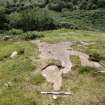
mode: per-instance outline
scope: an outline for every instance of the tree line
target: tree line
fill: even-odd
[[[98,9],[102,8],[100,9],[105,9],[105,0],[7,0],[5,3],[5,4],[8,8],[10,11],[17,11],[22,10],[27,8],[38,7],[43,8],[47,8],[51,10],[60,11],[65,8],[72,10],[79,10],[77,9],[84,10],[91,10]]]
[[[21,5],[19,4],[18,6],[14,4],[15,5],[7,3],[5,6],[0,6],[0,30],[9,30],[13,28],[17,29],[21,29],[25,31],[40,30],[38,31],[42,30],[46,30],[55,28],[54,23],[54,21],[52,17],[50,16],[49,15],[48,11],[45,9],[44,9],[37,7],[31,7],[31,6],[27,8],[23,8],[25,7],[21,4]],[[14,1],[14,3],[18,3],[15,0]]]
[[[49,15],[49,13],[52,9],[52,11],[61,12],[65,10],[65,9],[69,11],[80,10],[90,10],[105,9],[105,0],[8,0],[1,4],[0,2],[0,30],[9,30],[13,28],[20,29],[22,29],[24,31],[39,30],[39,31],[43,30],[54,29],[56,28],[56,23],[52,16]],[[69,28],[69,25],[68,26]]]

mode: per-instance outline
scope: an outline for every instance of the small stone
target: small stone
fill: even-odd
[[[89,43],[82,41],[79,43],[84,46],[88,46],[89,44]]]
[[[11,54],[10,58],[15,58],[13,57],[17,56],[18,52],[16,51],[15,51]]]
[[[57,99],[57,95],[53,95],[53,99],[56,100]]]
[[[13,85],[12,82],[8,82],[8,86],[11,87]]]
[[[9,87],[8,84],[9,83],[5,83],[4,85],[5,87]]]
[[[3,85],[6,87],[11,87],[13,85],[12,82],[8,82]]]

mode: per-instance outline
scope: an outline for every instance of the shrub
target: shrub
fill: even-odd
[[[31,31],[33,32],[26,32],[21,35],[23,36],[20,36],[20,38],[26,40],[30,40],[42,37],[43,36],[35,31]]]
[[[11,35],[22,35],[23,34],[23,30],[18,29],[14,29],[14,28],[6,32],[6,34]]]
[[[75,25],[68,22],[58,22],[60,23],[56,23],[56,28],[62,28],[73,29],[77,29],[79,28]]]
[[[93,74],[95,70],[94,68],[88,67],[82,67],[81,65],[79,72],[79,73],[83,74],[84,73],[92,73]]]
[[[32,9],[26,10],[21,13],[22,17],[21,24],[21,28],[26,31],[35,30],[39,30],[39,31],[43,30],[54,29],[55,28],[54,21],[48,14],[48,11],[41,9],[37,9],[36,8]]]
[[[102,57],[101,58],[100,54],[94,52],[94,53],[89,55],[89,60],[93,61],[100,62],[100,61]]]
[[[21,29],[25,31],[40,30],[38,31],[42,30],[46,30],[53,29],[55,28],[54,21],[55,20],[51,19],[53,18],[48,15],[49,13],[48,11],[40,8],[35,8],[31,9],[32,8],[28,9],[27,9],[20,12],[16,12],[12,13],[8,16],[10,28],[12,28]]]
[[[17,29],[12,29],[10,30],[6,32],[4,32],[6,33],[0,36],[5,38],[2,39],[6,38],[13,39],[11,38],[16,39],[30,40],[42,37],[44,36],[36,31],[23,32],[23,30]],[[7,37],[7,35],[8,35],[8,36]]]
[[[73,10],[73,4],[70,2],[66,4],[66,8],[71,9],[69,10]]]
[[[13,12],[15,13],[11,13],[8,17],[9,23],[10,28],[14,28],[19,29],[21,26],[22,18],[21,13],[17,12]]]
[[[98,8],[105,8],[105,0],[97,0],[98,4],[97,2]]]
[[[8,29],[8,24],[7,26],[8,21],[6,17],[6,8],[2,6],[0,6],[0,30],[4,30]]]
[[[48,6],[49,9],[52,10],[60,12],[64,7],[65,7],[64,2],[60,1],[62,2],[52,3],[51,2]]]

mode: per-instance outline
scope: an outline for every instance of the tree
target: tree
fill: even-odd
[[[0,30],[6,30],[8,27],[7,23],[8,23],[6,16],[6,8],[2,6],[0,6]]]
[[[33,8],[35,9],[28,9],[21,12],[20,13],[16,12],[9,15],[9,23],[11,27],[12,28],[23,29],[24,31],[39,30],[46,30],[55,28],[54,22],[52,18],[49,16],[47,11],[42,9],[37,8],[39,9]]]
[[[22,17],[20,13],[16,12],[12,13],[8,16],[8,17],[10,28],[17,28],[17,29],[21,27],[21,25]]]
[[[82,0],[79,7],[81,9],[86,9],[87,3],[87,1],[83,0]]]
[[[105,8],[105,0],[98,0],[98,8]]]

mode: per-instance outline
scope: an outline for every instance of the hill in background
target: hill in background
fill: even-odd
[[[38,30],[38,31],[42,30],[46,30],[60,28],[80,29],[91,30],[105,31],[105,8],[105,0],[0,0],[0,4],[4,4],[0,6],[0,21],[1,25],[0,26],[0,30],[9,30],[13,28],[20,29],[26,31]]]

